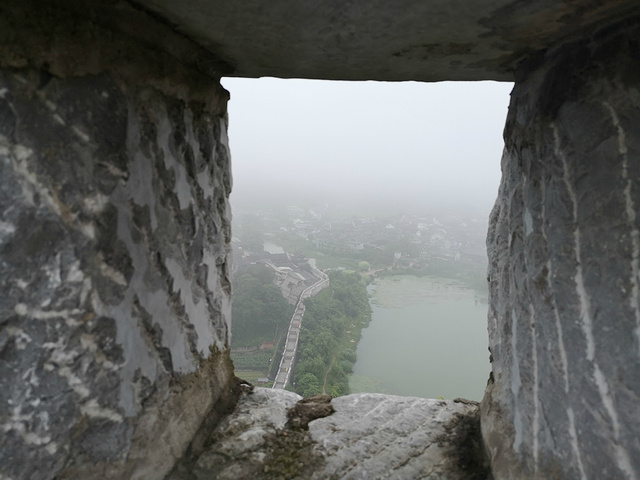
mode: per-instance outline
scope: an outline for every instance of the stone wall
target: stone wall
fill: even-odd
[[[606,30],[587,40],[570,43],[531,59],[519,68],[505,131],[505,147],[502,163],[503,178],[488,234],[490,294],[489,331],[494,370],[482,405],[482,429],[496,479],[533,478],[543,479],[640,478],[640,216],[640,50],[640,31],[636,20]]]
[[[0,9],[0,361],[0,477],[16,479],[89,478],[163,478],[188,448],[198,449],[199,432],[214,423],[233,400],[233,375],[228,353],[230,325],[229,255],[230,213],[228,201],[231,185],[226,113],[227,95],[215,77],[149,47],[142,41],[109,26],[121,12],[88,7],[82,14],[104,22],[80,20],[60,6],[39,9],[27,3],[7,2]],[[124,16],[142,31],[156,31],[162,28],[138,11],[124,9]],[[187,45],[181,37],[173,45]],[[162,37],[171,42],[172,31]]]

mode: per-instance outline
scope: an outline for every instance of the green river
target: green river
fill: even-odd
[[[487,334],[487,308],[486,297],[458,282],[447,278],[402,275],[378,278],[369,288],[372,317],[371,325],[362,331],[362,337],[357,348],[357,357],[350,383],[351,392],[374,392],[430,398],[442,397],[449,399],[460,397],[478,401],[482,398],[490,370]]]

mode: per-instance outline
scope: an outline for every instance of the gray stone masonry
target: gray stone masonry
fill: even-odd
[[[346,479],[376,480],[385,478],[399,480],[486,480],[488,472],[481,444],[477,403],[463,400],[438,400],[365,393],[349,395],[333,399],[334,414],[310,421],[308,431],[291,427],[287,410],[293,408],[302,397],[284,390],[256,388],[252,392],[243,395],[234,412],[221,422],[202,453],[172,472],[167,480],[231,480],[248,478],[313,480]]]
[[[232,399],[233,374],[228,352],[230,321],[229,245],[230,215],[228,200],[231,184],[225,104],[228,96],[215,79],[202,80],[203,74],[178,64],[167,75],[156,77],[159,58],[131,38],[67,15],[63,10],[40,12],[27,4],[6,10],[6,2],[0,9],[0,229],[0,479],[162,478],[198,436],[199,430],[213,423]],[[31,23],[40,29],[22,32],[14,27]]]
[[[214,0],[134,0],[168,21],[180,31],[223,59],[230,66],[227,75],[256,78],[263,76],[343,80],[420,81],[465,80],[490,80],[513,81],[516,66],[531,54],[589,34],[605,25],[638,13],[638,0],[346,0],[326,0],[305,2],[246,0],[241,2]]]
[[[488,239],[490,292],[489,329],[493,366],[492,381],[483,400],[482,429],[496,479],[640,479],[640,137],[640,32],[637,23],[608,29],[586,41],[565,45],[530,60],[521,66],[513,93],[506,128],[500,192],[492,214]]]

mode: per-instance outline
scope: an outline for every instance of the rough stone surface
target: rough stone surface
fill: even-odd
[[[316,419],[326,417],[334,413],[335,409],[331,403],[332,397],[326,394],[319,394],[299,401],[294,407],[289,410],[289,420],[288,424],[291,428],[308,429],[308,423]]]
[[[533,52],[543,50],[611,22],[638,13],[638,0],[427,0],[324,0],[320,2],[294,2],[247,0],[240,2],[213,0],[135,0],[173,24],[177,30],[194,39],[230,66],[229,74],[234,76],[257,77],[265,76],[353,80],[431,81],[446,80],[513,80],[513,74],[519,62]]]
[[[28,66],[45,71],[57,77],[75,77],[98,74],[107,71],[126,83],[132,82],[152,87],[186,102],[199,102],[220,111],[226,109],[227,97],[217,83],[223,73],[229,71],[230,67],[199,45],[179,34],[169,25],[126,0],[51,0],[44,3],[38,0],[4,0],[0,5],[0,61],[3,66],[21,68]]]
[[[490,296],[489,329],[493,366],[492,381],[483,400],[482,427],[496,479],[533,478],[541,479],[640,478],[640,194],[640,29],[632,25],[608,29],[586,41],[566,45],[526,62],[519,71],[505,131],[506,146],[502,162],[503,177],[499,196],[492,214],[488,242],[490,258]]]
[[[129,39],[126,50],[136,64],[127,66],[126,57],[113,65],[96,63],[93,50],[78,51],[74,34],[93,32],[93,41],[108,36],[112,43],[100,46],[104,54],[127,43],[114,33],[78,23],[69,38],[65,29],[56,30],[58,15],[31,36],[25,31],[11,31],[3,13],[0,86],[0,477],[13,479],[88,478],[162,478],[206,426],[214,422],[233,399],[233,374],[228,352],[230,321],[230,287],[228,275],[230,227],[229,195],[231,184],[226,128],[226,92],[211,78],[207,96],[203,95],[201,73],[193,70],[194,94],[190,101],[187,82],[174,88],[157,78],[153,55],[144,64],[144,48]],[[50,45],[20,45],[28,36],[33,43],[47,38],[58,49],[53,53]],[[63,75],[72,51],[80,68]],[[40,52],[38,58],[20,55],[27,52]],[[29,22],[44,22],[35,12]],[[90,64],[92,72],[81,71]]]
[[[209,440],[210,444],[200,456],[173,472],[170,480],[256,478],[343,479],[486,479],[488,474],[480,439],[478,406],[475,402],[434,400],[373,394],[356,394],[333,399],[331,403],[335,409],[334,414],[309,422],[308,431],[287,427],[288,408],[292,411],[308,402],[295,403],[302,397],[284,390],[255,388],[253,392],[242,397],[234,413],[222,422]]]
[[[212,478],[233,480],[243,478],[261,478],[265,472],[265,465],[268,461],[268,457],[276,443],[276,437],[282,434],[288,421],[288,409],[294,407],[302,397],[292,392],[280,389],[254,388],[251,392],[243,395],[232,414],[225,418],[207,440],[207,445],[201,454],[188,458],[174,470],[167,480],[203,480]]]
[[[482,454],[478,413],[478,406],[475,402],[427,399],[377,394],[354,394],[334,399],[332,403],[336,411],[333,415],[313,421],[308,425],[311,438],[322,448],[325,464],[322,470],[310,478],[378,479],[382,478],[405,479],[470,479],[485,480],[489,473]]]

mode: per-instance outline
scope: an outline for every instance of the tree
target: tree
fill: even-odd
[[[361,271],[366,271],[370,270],[370,263],[367,261],[360,261],[358,265],[358,270]]]
[[[297,382],[297,391],[304,397],[309,397],[321,393],[322,387],[319,379],[314,374],[310,373],[305,373]]]
[[[348,274],[340,272],[330,273],[331,285],[313,298],[306,301],[306,312],[304,318],[304,327],[301,332],[298,360],[295,367],[296,391],[304,396],[320,390],[320,381],[317,385],[311,380],[328,378],[326,390],[334,396],[349,394],[348,375],[352,370],[355,359],[355,350],[346,334],[347,327],[353,323],[359,323],[363,320],[370,319],[370,309],[366,284],[358,273]]]
[[[285,329],[293,313],[294,307],[288,304],[281,294],[279,289],[272,282],[275,274],[264,265],[255,265],[244,268],[235,275],[234,282],[234,287],[232,337],[232,346],[239,346],[256,345],[267,339],[272,340],[278,329]]]

